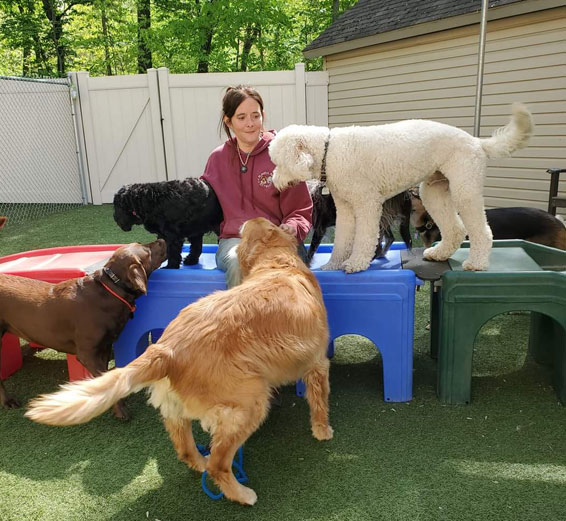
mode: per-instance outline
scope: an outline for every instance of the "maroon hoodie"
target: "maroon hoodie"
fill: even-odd
[[[274,135],[274,131],[265,132],[247,160],[247,172],[240,173],[240,160],[237,153],[235,138],[228,140],[212,152],[209,158],[202,178],[210,183],[218,198],[225,218],[220,227],[220,238],[230,238],[239,237],[239,230],[246,220],[257,217],[264,217],[277,225],[285,223],[293,227],[299,240],[303,241],[312,225],[312,210],[313,204],[307,186],[304,182],[280,192],[273,186],[272,176],[275,166],[269,157],[268,146]],[[248,156],[241,152],[243,161]]]

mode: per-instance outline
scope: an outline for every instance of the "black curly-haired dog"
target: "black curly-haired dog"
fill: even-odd
[[[140,224],[148,231],[167,241],[168,268],[179,269],[181,261],[181,252],[185,238],[191,243],[190,252],[182,262],[186,265],[196,264],[202,252],[203,235],[211,231],[219,235],[219,226],[223,219],[222,209],[212,188],[206,181],[195,178],[188,178],[181,181],[177,180],[148,183],[139,183],[123,186],[114,196],[114,220],[123,231],[130,231],[133,225]]]
[[[404,191],[384,202],[380,225],[380,234],[375,253],[374,258],[384,257],[394,241],[392,226],[398,225],[400,234],[406,246],[410,249],[412,245],[412,240],[410,232],[411,198],[408,191]],[[331,194],[322,195],[322,185],[317,182],[307,182],[313,202],[313,234],[307,256],[308,263],[310,263],[324,236],[328,227],[335,226],[336,222],[336,207]],[[385,244],[381,244],[385,238]]]

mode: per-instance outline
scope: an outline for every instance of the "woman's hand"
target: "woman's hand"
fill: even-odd
[[[286,223],[282,223],[279,227],[284,231],[294,237],[296,236],[296,232],[295,228]]]

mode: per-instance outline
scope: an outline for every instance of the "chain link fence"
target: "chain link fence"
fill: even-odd
[[[70,85],[67,79],[38,79],[0,76],[0,216],[8,216],[7,226],[42,217],[52,213],[70,210],[86,203],[86,189],[80,170],[74,119],[70,94]]]

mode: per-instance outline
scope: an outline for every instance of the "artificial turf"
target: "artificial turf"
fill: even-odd
[[[127,399],[133,418],[125,424],[107,413],[82,426],[59,428],[35,424],[23,417],[24,410],[0,410],[0,520],[107,520],[214,521],[228,519],[252,521],[433,520],[539,520],[566,520],[566,411],[552,390],[550,369],[538,365],[527,357],[528,314],[498,316],[485,325],[476,341],[472,403],[467,406],[442,405],[436,398],[436,363],[428,356],[428,287],[416,294],[414,341],[414,398],[405,404],[383,402],[381,360],[375,346],[363,337],[347,336],[338,339],[331,367],[330,417],[336,435],[330,442],[317,442],[310,433],[306,401],[295,396],[293,386],[282,388],[283,406],[273,409],[264,425],[244,445],[244,467],[260,499],[254,508],[243,507],[224,500],[212,501],[201,491],[200,476],[178,461],[156,410],[146,404],[143,391]],[[118,229],[112,221],[110,205],[88,207],[3,229],[0,233],[0,255],[37,248],[78,244],[117,243],[153,239],[139,227],[127,234]],[[24,366],[4,383],[24,403],[38,394],[52,391],[68,377],[64,355],[48,350],[36,352],[24,346]],[[207,442],[206,436],[196,427],[196,441]]]

